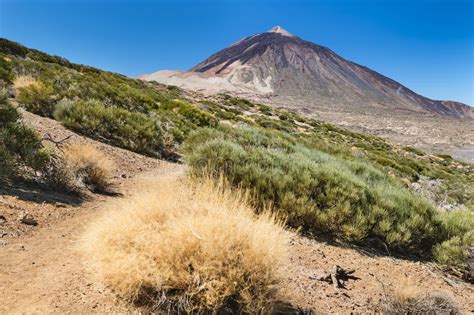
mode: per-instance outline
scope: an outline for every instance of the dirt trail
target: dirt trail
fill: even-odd
[[[88,224],[103,214],[108,203],[130,195],[145,182],[160,180],[167,181],[183,175],[185,167],[148,158],[75,135],[76,140],[94,143],[112,157],[118,165],[113,179],[115,188],[123,196],[108,196],[94,195],[88,200],[78,204],[76,200],[68,200],[56,192],[36,190],[29,186],[23,187],[14,184],[6,185],[0,181],[0,214],[6,217],[7,225],[0,225],[0,314],[60,314],[123,313],[138,312],[138,310],[115,298],[113,294],[101,285],[85,265],[87,261],[79,249],[78,242]],[[428,264],[366,253],[358,249],[314,240],[294,235],[289,248],[291,257],[287,267],[287,276],[279,291],[281,300],[306,309],[311,309],[319,313],[366,313],[372,311],[383,297],[382,281],[386,289],[408,285],[426,292],[441,291],[452,297],[466,314],[474,311],[474,295],[473,286],[463,282],[447,283],[441,275],[434,273]],[[346,289],[336,289],[330,284],[312,279],[314,275],[333,270],[335,264],[349,269],[356,268],[355,274],[360,280],[348,282]],[[41,133],[49,132],[54,138],[60,139],[72,134],[55,121],[26,113],[24,118]],[[26,210],[38,218],[38,227],[25,226],[19,223],[15,215],[20,211]],[[3,237],[2,229],[7,229],[8,233]]]
[[[90,201],[77,208],[74,216],[57,223],[53,227],[41,228],[23,237],[12,240],[8,245],[0,249],[0,310],[0,314],[37,313],[83,313],[126,312],[127,308],[119,301],[115,300],[113,295],[96,283],[83,264],[84,259],[78,249],[77,243],[87,225],[103,213],[105,204],[111,199],[122,197],[100,197],[96,200]],[[126,197],[132,193],[136,183],[140,182],[147,177],[161,177],[165,180],[182,174],[182,168],[164,165],[160,168],[142,173],[134,178],[124,181],[120,192]]]

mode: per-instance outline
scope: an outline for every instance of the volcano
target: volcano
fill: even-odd
[[[474,118],[474,108],[460,102],[433,100],[418,94],[399,83],[371,69],[345,59],[326,47],[306,41],[292,34],[278,25],[266,32],[247,37],[212,55],[188,71],[174,71],[166,70],[138,76],[142,79],[207,92],[239,92],[305,100],[313,106],[349,111],[353,110],[369,112],[374,108],[390,109],[418,112],[428,112],[447,116],[463,118]]]

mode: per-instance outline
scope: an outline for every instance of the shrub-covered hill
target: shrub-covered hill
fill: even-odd
[[[208,172],[223,173],[232,184],[250,189],[257,205],[273,204],[276,210],[286,215],[290,224],[315,233],[329,233],[341,238],[358,242],[374,238],[397,250],[409,249],[416,254],[434,252],[441,261],[465,266],[468,244],[472,243],[473,219],[470,213],[474,208],[474,166],[455,160],[448,156],[433,156],[414,148],[395,146],[378,137],[349,131],[311,118],[223,94],[207,97],[184,91],[176,87],[149,83],[86,66],[74,64],[60,57],[52,56],[0,38],[0,79],[21,106],[32,112],[57,119],[67,127],[92,138],[151,156],[173,160],[185,159],[192,167],[196,175]],[[435,208],[451,210],[450,214],[440,214]]]

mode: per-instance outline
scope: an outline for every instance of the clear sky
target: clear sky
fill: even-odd
[[[49,53],[65,57],[74,62],[86,64],[131,76],[163,69],[188,69],[211,54],[246,36],[266,31],[276,24],[302,38],[328,47],[343,57],[368,67],[396,80],[417,92],[431,98],[457,100],[474,106],[474,0],[344,0],[299,1],[295,0],[254,1],[220,0],[195,1],[187,0],[166,1],[124,0],[73,0],[69,1],[49,0],[0,0],[0,36]]]

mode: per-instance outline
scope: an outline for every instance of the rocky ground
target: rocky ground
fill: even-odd
[[[87,257],[83,256],[78,245],[84,231],[89,223],[101,215],[108,203],[118,198],[125,198],[133,193],[137,184],[151,177],[166,181],[177,176],[183,176],[186,167],[148,158],[84,138],[66,130],[55,121],[24,112],[24,119],[42,134],[49,132],[54,139],[62,139],[72,134],[77,141],[92,142],[111,156],[117,165],[113,180],[115,195],[90,195],[83,199],[40,187],[30,183],[0,182],[0,314],[37,313],[131,313],[140,311],[115,298],[113,294],[101,284],[89,270]],[[474,290],[471,285],[442,274],[431,264],[396,258],[367,250],[322,240],[316,240],[294,234],[290,246],[290,260],[287,267],[286,278],[278,294],[282,301],[304,309],[310,309],[318,313],[364,313],[372,311],[389,290],[396,287],[414,286],[421,290],[438,291],[451,295],[465,313],[474,312]],[[345,289],[335,287],[329,283],[317,280],[319,275],[333,271],[335,265],[356,270],[354,275],[361,279],[348,281]],[[26,215],[37,223],[21,222]]]

